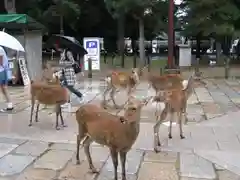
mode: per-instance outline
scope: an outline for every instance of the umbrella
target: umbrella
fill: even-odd
[[[13,50],[24,52],[25,52],[24,48],[23,47],[19,41],[14,37],[2,31],[0,31],[0,46],[3,46],[9,48]]]
[[[58,47],[63,48],[68,48],[73,52],[78,54],[83,55],[87,54],[87,52],[84,47],[80,44],[81,43],[74,38],[74,37],[59,35],[54,35],[52,36],[47,40],[46,45],[47,47],[52,46],[57,43]]]

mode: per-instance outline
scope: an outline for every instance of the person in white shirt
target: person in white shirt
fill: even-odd
[[[13,105],[10,99],[10,97],[7,89],[8,83],[8,58],[4,49],[0,45],[0,87],[3,94],[7,102],[7,108],[2,109],[0,110],[1,112],[12,111],[13,109]]]

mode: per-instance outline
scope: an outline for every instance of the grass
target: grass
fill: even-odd
[[[110,68],[121,68],[121,58],[118,56],[116,56],[112,61],[112,57],[106,57],[106,65],[104,62],[104,58],[102,55],[101,60],[101,68],[105,68],[103,67]],[[167,59],[159,59],[157,60],[150,60],[150,69],[157,69],[159,70],[167,65]],[[134,67],[134,57],[132,56],[125,56],[125,60],[124,69],[129,69]],[[136,63],[138,68],[140,65],[140,60],[137,56]]]

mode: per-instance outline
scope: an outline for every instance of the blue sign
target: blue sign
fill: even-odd
[[[87,41],[86,44],[86,48],[97,48],[97,44],[98,46],[97,41]]]

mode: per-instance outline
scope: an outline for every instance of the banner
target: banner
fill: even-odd
[[[92,60],[92,70],[100,70],[100,42],[99,38],[84,38],[84,48],[87,50],[88,54],[84,55],[84,69],[87,70],[88,70],[88,59],[91,58]]]
[[[19,57],[19,67],[23,81],[24,85],[25,86],[30,84],[30,80],[26,64],[26,62],[24,57]]]

